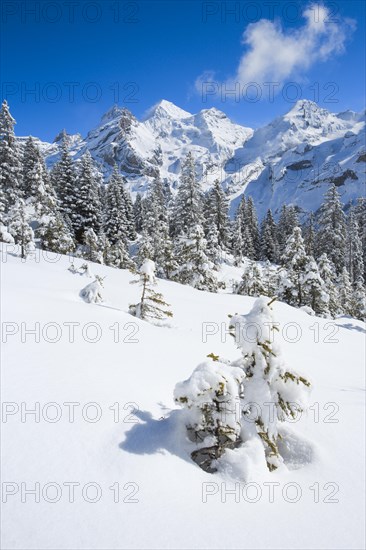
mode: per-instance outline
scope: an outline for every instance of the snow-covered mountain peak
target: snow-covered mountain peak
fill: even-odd
[[[62,130],[54,139],[54,143],[61,145],[62,141],[65,140],[69,148],[71,148],[76,145],[80,143],[82,141],[82,137],[80,133],[73,134],[69,134],[64,130]]]
[[[114,105],[102,116],[101,121],[102,123],[106,123],[121,116],[126,109],[122,108],[121,109],[118,105]]]
[[[153,117],[157,118],[161,118],[168,117],[172,119],[184,119],[192,116],[192,114],[180,108],[171,102],[163,99],[152,107],[148,112],[145,120],[149,119]]]

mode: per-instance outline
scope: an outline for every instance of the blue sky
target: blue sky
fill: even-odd
[[[3,0],[1,7],[1,66],[2,98],[7,97],[13,116],[17,119],[16,134],[22,135],[32,134],[50,142],[63,127],[70,133],[80,132],[83,136],[98,123],[102,114],[115,103],[128,108],[139,118],[160,99],[166,99],[191,112],[214,106],[228,114],[234,121],[254,128],[289,110],[296,98],[309,98],[335,112],[347,109],[360,110],[364,108],[365,84],[365,1],[353,0],[311,5],[303,1],[224,2],[218,1],[159,1],[77,0],[68,3],[63,0],[45,0],[31,1]],[[235,94],[224,94],[229,89],[236,89]],[[271,98],[270,89],[276,91]]]

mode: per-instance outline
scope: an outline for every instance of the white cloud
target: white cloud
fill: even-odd
[[[317,62],[325,62],[331,55],[343,53],[347,37],[355,29],[355,20],[341,19],[339,15],[337,20],[333,21],[327,8],[322,5],[314,4],[308,6],[302,14],[306,23],[301,27],[294,30],[284,29],[279,21],[275,22],[265,19],[249,24],[243,34],[243,43],[246,47],[246,51],[242,56],[234,78],[229,78],[228,83],[238,82],[244,85],[250,82],[256,82],[260,84],[264,82],[277,82],[282,83],[294,74],[300,75]],[[207,75],[213,77],[212,73],[206,71],[196,81],[197,90],[203,81],[207,82]]]

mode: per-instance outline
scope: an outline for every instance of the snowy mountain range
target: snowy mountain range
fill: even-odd
[[[230,198],[233,211],[244,193],[253,196],[260,219],[270,206],[276,214],[284,203],[297,205],[301,212],[317,211],[330,181],[336,182],[345,205],[356,198],[365,194],[365,165],[366,157],[365,134],[365,113],[346,112],[334,114],[308,100],[299,100],[288,113],[277,118],[264,127],[255,130],[234,123],[222,112],[214,108],[203,110],[196,114],[192,114],[179,108],[169,101],[163,100],[150,110],[144,120],[140,121],[127,109],[114,106],[103,116],[99,125],[84,138],[79,134],[67,136],[71,152],[76,160],[88,149],[106,178],[116,162],[125,176],[132,193],[145,193],[151,179],[158,175],[169,183],[173,191],[178,185],[181,160],[191,150],[197,162],[197,173],[205,191],[217,179],[221,180]],[[59,146],[64,133],[60,133],[53,143],[37,141],[45,156],[49,168],[59,159]],[[27,138],[19,138],[21,144]]]

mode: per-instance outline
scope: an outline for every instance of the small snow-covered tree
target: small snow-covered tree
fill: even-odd
[[[323,282],[323,288],[325,292],[328,296],[328,312],[331,317],[335,317],[339,312],[340,310],[338,289],[336,285],[336,277],[335,270],[334,266],[325,253],[320,256],[318,261],[319,273],[321,278]]]
[[[213,362],[201,364],[195,369],[189,379],[176,385],[174,392],[175,402],[184,408],[184,421],[189,439],[196,444],[196,449],[191,452],[192,459],[204,470],[209,473],[217,472],[217,461],[224,453],[226,449],[233,449],[241,443],[240,399],[242,395],[245,372],[240,368],[235,368],[218,361]]]
[[[28,217],[26,211],[25,203],[23,199],[18,199],[14,206],[12,208],[9,213],[9,232],[12,236],[16,244],[19,244],[21,251],[21,257],[26,258],[28,253],[34,249],[34,234],[32,229],[28,222]]]
[[[157,283],[155,273],[156,269],[155,264],[152,260],[146,259],[138,271],[139,277],[139,281],[132,281],[132,283],[138,283],[142,288],[142,292],[140,300],[137,304],[131,304],[129,310],[131,314],[143,320],[156,319],[160,320],[169,317],[173,316],[172,312],[168,309],[169,305],[166,303],[162,294],[153,290]]]
[[[257,459],[265,463],[270,472],[280,466],[283,461],[279,443],[281,439],[281,422],[295,418],[299,412],[305,408],[310,384],[308,380],[287,367],[275,338],[276,325],[268,298],[261,297],[256,300],[251,311],[246,315],[237,315],[231,318],[230,329],[242,356],[236,361],[229,363],[212,354],[213,362],[199,365],[187,381],[177,384],[174,394],[175,401],[184,408],[183,418],[189,438],[197,447],[191,454],[192,459],[204,470],[211,473],[217,471],[225,458],[227,449],[238,449],[249,445],[258,454]],[[252,327],[250,338],[247,337],[246,327]],[[263,448],[263,455],[258,449]]]

